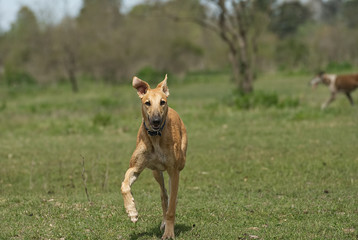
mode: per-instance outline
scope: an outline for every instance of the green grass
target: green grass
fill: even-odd
[[[299,98],[299,105],[294,107],[255,107],[248,110],[241,110],[227,103],[227,98],[232,95],[234,86],[226,74],[200,74],[191,76],[179,83],[172,83],[168,80],[171,93],[168,104],[179,112],[187,127],[189,142],[186,166],[181,174],[175,232],[178,239],[358,239],[358,107],[350,107],[343,94],[324,111],[320,110],[320,104],[328,98],[328,89],[321,87],[314,92],[306,85],[311,76],[294,76],[275,74],[264,75],[254,85],[258,91],[277,95],[281,98]],[[9,89],[2,87],[0,91],[0,239],[158,239],[163,234],[159,230],[161,211],[159,187],[149,170],[144,171],[132,188],[139,212],[139,221],[135,224],[131,223],[125,212],[120,192],[120,185],[134,149],[137,130],[141,120],[139,100],[129,81],[126,86],[114,86],[82,84],[80,94],[71,94],[69,86],[39,88],[35,86],[25,88]],[[91,202],[87,201],[82,178],[82,156],[84,160],[88,191]],[[352,95],[358,101],[357,94]]]

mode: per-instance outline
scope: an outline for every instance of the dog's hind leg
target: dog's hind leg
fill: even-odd
[[[131,221],[135,223],[138,219],[138,213],[136,209],[133,197],[131,193],[131,186],[136,180],[141,172],[142,171],[138,168],[136,167],[132,167],[127,170],[127,171],[124,179],[121,186],[121,191],[123,198],[126,211],[131,220]]]
[[[164,230],[165,224],[165,219],[166,213],[168,209],[168,199],[167,190],[166,190],[164,181],[163,172],[157,170],[153,170],[153,175],[156,181],[159,183],[161,191],[161,200],[163,212],[163,220],[161,224],[160,229],[161,231]]]
[[[349,92],[347,92],[345,93],[351,105],[353,106],[354,104],[353,98],[351,96]]]

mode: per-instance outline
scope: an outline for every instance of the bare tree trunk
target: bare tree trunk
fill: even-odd
[[[234,81],[236,84],[239,90],[243,89],[242,83],[241,79],[240,66],[237,54],[230,52],[228,57],[230,62],[233,76],[232,76]]]
[[[240,58],[240,71],[242,78],[242,91],[245,93],[249,93],[253,91],[253,82],[252,71],[249,57],[248,48],[249,48],[247,38],[247,33],[246,29],[248,24],[246,20],[246,7],[245,2],[242,1],[238,3],[240,4],[236,4],[236,13],[239,31],[238,30],[238,34]]]
[[[69,69],[68,72],[70,83],[71,83],[72,91],[75,93],[79,92],[79,91],[76,75],[74,70],[73,69]]]
[[[239,46],[240,46],[239,65],[241,80],[241,89],[244,93],[248,93],[253,91],[252,76],[250,65],[250,60],[249,62],[248,56],[246,40],[246,35],[243,39],[241,35],[240,37],[240,41]]]
[[[76,58],[74,54],[69,46],[65,45],[64,48],[64,49],[67,54],[67,62],[65,59],[65,68],[67,72],[68,77],[71,84],[72,90],[75,94],[76,93],[79,91],[77,78],[76,77]]]
[[[251,62],[252,76],[253,79],[251,80],[253,81],[257,78],[257,74],[256,69],[257,69],[259,64],[258,63],[258,58],[257,58],[259,50],[258,47],[257,38],[253,37],[255,38],[251,39],[252,47],[252,55]]]
[[[219,34],[222,40],[228,45],[229,49],[229,60],[231,64],[232,71],[234,80],[238,87],[241,92],[243,89],[241,74],[240,64],[239,63],[238,54],[237,35],[231,25],[229,28],[228,20],[229,22],[227,11],[225,4],[225,0],[219,0],[218,5],[221,11],[219,17],[218,22],[219,30]]]
[[[248,24],[245,20],[245,15],[246,7],[245,2],[233,3],[235,8],[236,20],[236,25],[235,23],[235,19],[230,18],[225,5],[225,0],[219,0],[218,5],[221,11],[218,24],[220,31],[220,35],[223,41],[226,42],[229,47],[230,54],[229,55],[229,59],[231,63],[233,75],[235,81],[240,91],[244,93],[249,93],[253,91],[253,82],[252,71],[250,63],[247,38],[247,33],[246,29]],[[235,24],[237,28],[235,30]]]

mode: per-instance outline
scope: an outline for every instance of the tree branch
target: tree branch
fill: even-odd
[[[234,42],[228,35],[229,33],[234,39],[236,38],[234,33],[228,29],[226,17],[227,13],[227,10],[225,4],[225,0],[219,0],[217,3],[221,11],[219,17],[218,24],[220,28],[220,35],[221,37],[228,45],[232,54],[235,55],[237,54],[237,49]]]
[[[192,22],[197,24],[218,34],[220,33],[220,30],[216,25],[204,20],[200,18],[194,17],[179,17],[175,15],[173,15],[167,12],[163,12],[166,16],[176,22]]]

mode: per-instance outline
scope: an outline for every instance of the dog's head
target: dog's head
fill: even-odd
[[[310,81],[310,86],[311,84],[312,88],[316,88],[318,84],[322,83],[324,82],[324,78],[325,74],[323,71],[321,71]]]
[[[140,97],[142,104],[142,113],[143,117],[147,120],[153,130],[157,131],[160,129],[166,118],[168,110],[167,99],[169,95],[169,90],[167,86],[167,74],[164,80],[155,87],[157,88],[151,89],[148,83],[134,76],[132,82],[133,87],[137,90],[138,96]]]

